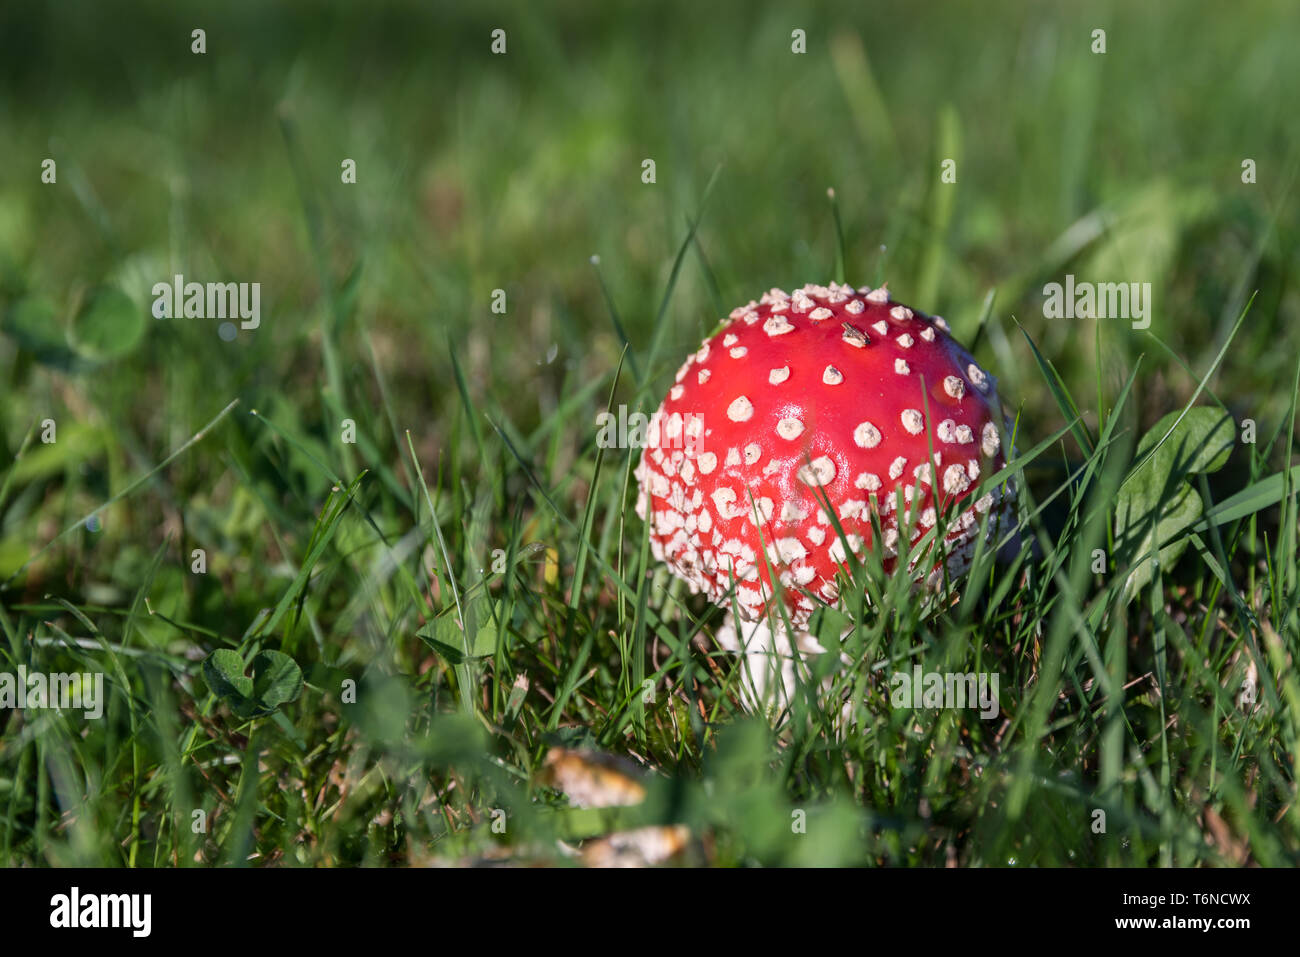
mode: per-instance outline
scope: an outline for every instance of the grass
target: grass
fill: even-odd
[[[238,2],[205,14],[208,54],[189,53],[193,15],[156,2],[123,17],[90,3],[66,19],[28,8],[0,13],[8,174],[0,184],[0,671],[104,672],[108,699],[103,721],[52,710],[0,711],[0,863],[11,865],[412,865],[491,859],[565,861],[578,840],[645,823],[686,826],[689,863],[1142,866],[1296,865],[1300,852],[1295,763],[1300,723],[1295,314],[1297,129],[1288,111],[1297,25],[1285,4],[1112,5],[1027,11],[1017,4],[956,4],[922,19],[907,5],[778,7],[515,5],[313,10]],[[1004,476],[1019,484],[1029,548],[1008,568],[985,553],[952,604],[924,605],[868,560],[819,633],[857,664],[832,676],[836,655],[814,660],[779,733],[740,708],[740,671],[710,638],[723,619],[650,561],[644,527],[632,512],[634,451],[597,448],[597,412],[654,409],[680,360],[734,306],[768,288],[836,278],[888,282],[895,297],[940,315],[998,378],[1019,452]],[[211,320],[151,320],[149,286],[178,272],[193,280],[262,282],[262,326],[225,343]],[[623,755],[646,772],[646,800],[616,810],[570,808],[543,769],[556,744]],[[911,668],[1000,674],[1001,719],[890,705],[887,673]],[[1152,282],[1153,323],[1044,319],[1041,286],[1070,272],[1083,280]],[[855,705],[849,730],[810,690],[829,676]],[[250,691],[212,665],[223,648],[264,669]],[[493,58],[487,35],[505,26],[510,52]],[[792,28],[808,30],[808,54],[789,53]],[[357,184],[339,182],[342,159],[357,160]],[[957,183],[940,183],[941,159],[956,159]],[[57,159],[57,183],[39,182],[44,157]],[[1090,52],[1095,27],[1107,29],[1108,53]],[[656,158],[656,183],[640,181],[644,157]]]

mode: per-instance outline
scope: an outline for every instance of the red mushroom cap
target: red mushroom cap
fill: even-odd
[[[692,587],[727,605],[733,590],[743,616],[756,619],[768,610],[775,594],[768,567],[780,578],[793,624],[803,626],[816,606],[809,594],[832,603],[839,597],[835,574],[847,565],[845,542],[857,555],[873,547],[871,517],[876,512],[883,532],[880,554],[888,571],[897,563],[899,527],[895,491],[902,490],[913,542],[936,524],[935,498],[941,509],[972,494],[979,479],[1004,467],[995,382],[948,333],[946,323],[891,301],[886,289],[806,286],[790,295],[776,288],[732,312],[724,327],[681,365],[675,384],[651,420],[646,448],[636,472],[640,487],[636,512],[649,522],[652,553]],[[950,576],[965,572],[974,549],[981,515],[995,509],[987,528],[993,537],[1013,496],[994,489],[949,523],[944,544]],[[840,538],[820,502],[829,500],[845,536]],[[932,584],[943,577],[939,567],[927,576]]]

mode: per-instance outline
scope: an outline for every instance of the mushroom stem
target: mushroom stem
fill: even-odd
[[[742,700],[748,709],[775,718],[789,708],[798,688],[798,674],[806,682],[811,680],[807,658],[811,655],[823,654],[827,651],[810,632],[796,628],[792,637],[784,622],[777,616],[765,616],[753,621],[737,620],[732,612],[728,611],[722,624],[715,633],[716,640],[724,650],[742,655],[740,682]],[[823,691],[829,690],[831,682],[828,678],[823,684]]]

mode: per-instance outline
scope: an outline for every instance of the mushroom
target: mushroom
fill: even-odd
[[[980,480],[1005,466],[995,380],[949,334],[947,324],[893,301],[886,290],[831,284],[785,292],[777,288],[732,311],[719,330],[686,360],[652,420],[638,469],[637,514],[648,522],[651,552],[690,587],[723,607],[737,607],[741,622],[730,613],[716,637],[723,648],[780,660],[780,688],[788,697],[794,686],[794,646],[804,653],[825,651],[806,630],[818,603],[837,605],[849,551],[860,557],[873,547],[891,574],[898,563],[901,534],[915,544],[951,505],[971,498]],[[909,571],[922,587],[938,588],[967,572],[982,526],[990,540],[1009,529],[1016,490],[1004,482],[953,514],[937,550],[909,555]],[[746,703],[772,708],[768,670],[752,663]],[[881,528],[881,542],[873,541],[873,516]],[[825,509],[834,510],[842,536]]]

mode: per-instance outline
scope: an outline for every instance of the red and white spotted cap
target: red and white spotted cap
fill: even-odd
[[[832,604],[839,598],[835,573],[846,566],[846,545],[860,555],[873,546],[871,515],[877,513],[883,536],[879,552],[888,571],[897,563],[900,528],[896,494],[901,490],[911,542],[936,524],[935,498],[941,509],[972,494],[979,479],[1004,467],[995,380],[948,334],[947,324],[892,301],[886,289],[806,285],[790,295],[776,288],[732,312],[722,328],[680,367],[673,387],[651,420],[647,445],[636,473],[640,489],[636,513],[649,522],[653,556],[716,603],[730,605],[732,588],[743,616],[757,619],[769,609],[775,593],[768,565],[782,584],[793,624],[803,626],[816,606],[813,596]],[[990,512],[989,537],[1008,531],[1013,488],[1009,484],[984,494],[948,525],[943,545],[950,578],[967,571],[983,515]],[[931,557],[925,567],[930,585],[943,579],[939,558]],[[842,540],[820,503],[828,500],[845,534]]]

